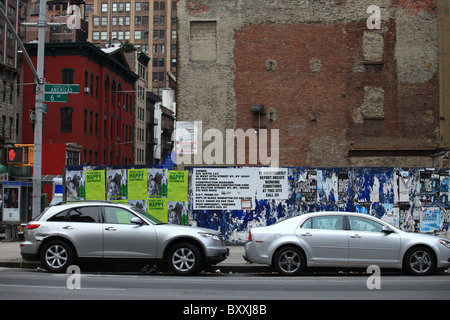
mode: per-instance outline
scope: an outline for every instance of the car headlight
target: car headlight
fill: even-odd
[[[446,247],[450,249],[450,241],[448,240],[443,239],[439,239],[438,242]]]
[[[199,232],[199,235],[203,236],[202,237],[217,241],[220,241],[220,239],[218,235],[216,234],[207,233]]]

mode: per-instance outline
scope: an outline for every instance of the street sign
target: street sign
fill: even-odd
[[[45,87],[45,92],[48,93],[55,93],[78,94],[79,92],[79,85],[77,84],[46,84]]]
[[[67,94],[63,93],[62,94],[54,93],[56,94],[50,93],[45,93],[44,98],[44,102],[67,102]]]

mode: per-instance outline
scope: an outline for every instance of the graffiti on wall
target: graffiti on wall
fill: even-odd
[[[193,225],[221,230],[230,243],[244,243],[248,236],[248,228],[269,225],[281,220],[304,213],[322,211],[343,211],[358,212],[375,216],[405,231],[429,233],[448,230],[450,220],[448,211],[450,206],[450,176],[449,169],[417,168],[301,168],[284,168],[287,172],[287,183],[280,198],[258,197],[256,181],[253,188],[254,206],[250,209],[233,207],[228,209],[194,207],[192,203],[198,198],[199,189],[194,189],[197,181],[196,171],[203,170],[203,177],[206,174],[204,170],[210,174],[216,174],[218,169],[210,168],[189,168],[190,183],[189,187],[190,221]],[[202,187],[206,194],[212,195],[208,201],[215,202],[214,194],[208,193],[208,183],[203,181]],[[224,189],[222,194],[226,197],[228,191]],[[240,168],[249,171],[256,169],[248,168]]]

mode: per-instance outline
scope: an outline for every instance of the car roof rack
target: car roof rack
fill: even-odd
[[[100,202],[114,204],[119,204],[119,203],[108,200],[73,200],[69,201],[62,201],[55,204],[53,206],[63,205],[66,204],[83,203],[96,202],[96,203]]]

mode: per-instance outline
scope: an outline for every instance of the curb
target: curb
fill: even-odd
[[[263,265],[241,264],[227,264],[219,265],[212,266],[212,267],[205,271],[212,273],[269,273],[273,270],[268,266]],[[29,269],[33,269],[42,268],[40,262],[30,262],[25,260],[23,261],[0,261],[0,267],[9,268]]]

